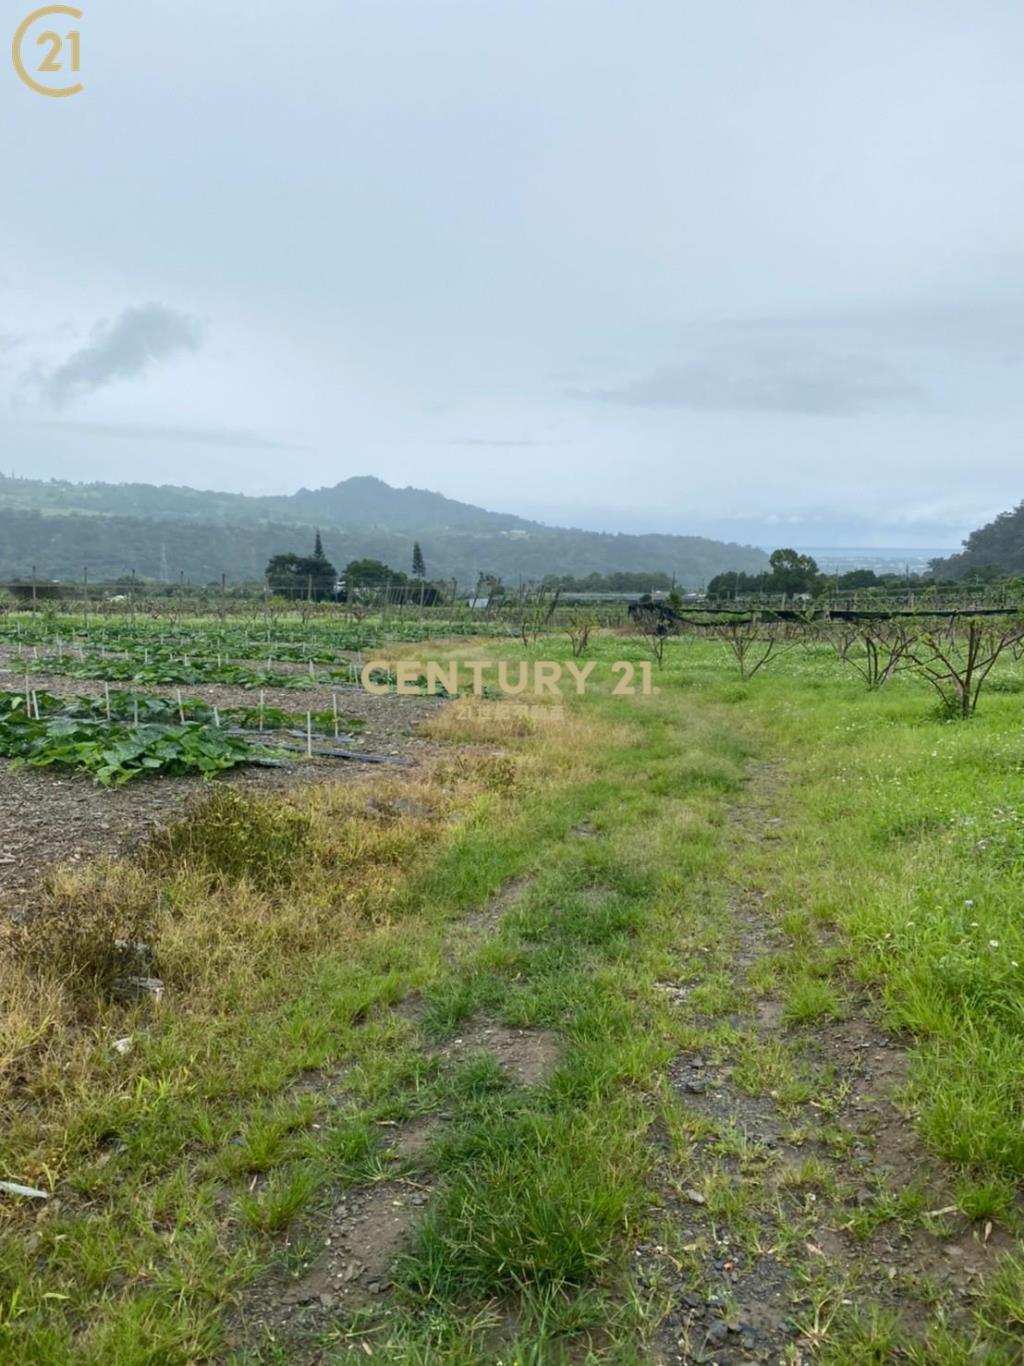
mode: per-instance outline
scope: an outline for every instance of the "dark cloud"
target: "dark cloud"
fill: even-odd
[[[79,396],[93,392],[119,380],[131,379],[143,373],[155,363],[179,351],[196,351],[200,343],[200,327],[194,319],[157,304],[126,308],[114,321],[98,324],[90,344],[77,351],[44,378],[43,395],[56,408],[65,406]]]

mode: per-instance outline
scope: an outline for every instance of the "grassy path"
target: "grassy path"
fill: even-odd
[[[94,971],[67,981],[66,938],[39,939],[36,961],[0,977],[9,1006],[1,1051],[5,1172],[50,1183],[58,1196],[41,1214],[4,1206],[0,1238],[0,1357],[37,1362],[346,1362],[471,1363],[819,1361],[1014,1362],[1024,1318],[1024,1274],[1015,1201],[1014,996],[990,958],[950,957],[952,888],[990,938],[1013,945],[1017,863],[1010,857],[981,870],[956,821],[1007,800],[989,771],[1008,724],[939,732],[951,768],[975,775],[970,794],[934,783],[935,730],[913,720],[917,693],[868,698],[803,663],[740,687],[713,654],[690,645],[660,676],[657,697],[623,700],[598,692],[530,731],[503,706],[455,707],[436,724],[453,751],[428,773],[313,790],[265,804],[221,802],[132,866],[59,878],[52,894],[54,925],[92,925],[76,942]],[[146,939],[167,989],[159,1011],[109,1001],[95,952],[114,928]],[[885,745],[900,755],[884,785],[872,780]],[[637,651],[631,642],[601,641],[606,660]],[[906,923],[927,925],[918,953]]]

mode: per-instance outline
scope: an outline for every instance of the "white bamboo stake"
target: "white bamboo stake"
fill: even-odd
[[[51,1197],[48,1193],[39,1189],[7,1181],[0,1181],[0,1191],[13,1195],[34,1199],[47,1200]]]
[[[179,720],[182,725],[185,721],[181,690],[179,688],[176,693],[179,715]]]
[[[307,711],[307,757],[312,757],[312,728],[311,711]]]

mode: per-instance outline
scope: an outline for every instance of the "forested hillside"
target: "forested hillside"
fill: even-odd
[[[1024,501],[1014,509],[1000,514],[992,522],[970,534],[961,553],[932,562],[933,571],[939,576],[961,579],[973,571],[994,570],[1003,575],[1024,576]]]
[[[359,558],[377,558],[408,572],[415,540],[422,545],[428,576],[472,585],[481,573],[513,582],[551,575],[642,571],[674,574],[681,585],[696,588],[724,569],[762,570],[768,557],[758,549],[687,536],[611,534],[549,527],[508,514],[494,513],[420,489],[393,489],[374,477],[352,478],[331,488],[276,497],[253,497],[165,486],[87,484],[0,478],[0,580],[24,576],[35,570],[39,578],[80,579],[86,567],[92,580],[134,572],[141,577],[177,579],[182,573],[191,582],[259,580],[271,555],[291,551],[306,553],[319,526],[327,555],[337,566]]]

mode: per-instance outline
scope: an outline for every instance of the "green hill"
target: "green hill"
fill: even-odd
[[[973,571],[996,570],[1000,575],[1024,576],[1024,501],[1013,510],[1001,513],[989,524],[972,532],[965,543],[963,551],[953,556],[931,561],[932,572],[938,577],[961,579]]]
[[[623,571],[674,573],[680,585],[696,588],[724,569],[760,571],[769,563],[762,550],[693,536],[612,534],[554,527],[507,514],[495,513],[418,488],[396,489],[371,476],[350,478],[332,487],[281,496],[256,496],[141,484],[81,484],[0,477],[0,580],[24,576],[35,570],[40,579],[78,580],[86,567],[93,581],[134,571],[142,578],[184,578],[197,583],[218,580],[223,572],[232,581],[260,579],[270,555],[291,550],[306,553],[319,526],[328,557],[339,566],[354,558],[376,558],[408,571],[414,539],[421,543],[429,575],[471,586],[482,572],[512,582],[537,579],[549,574],[582,575]]]

